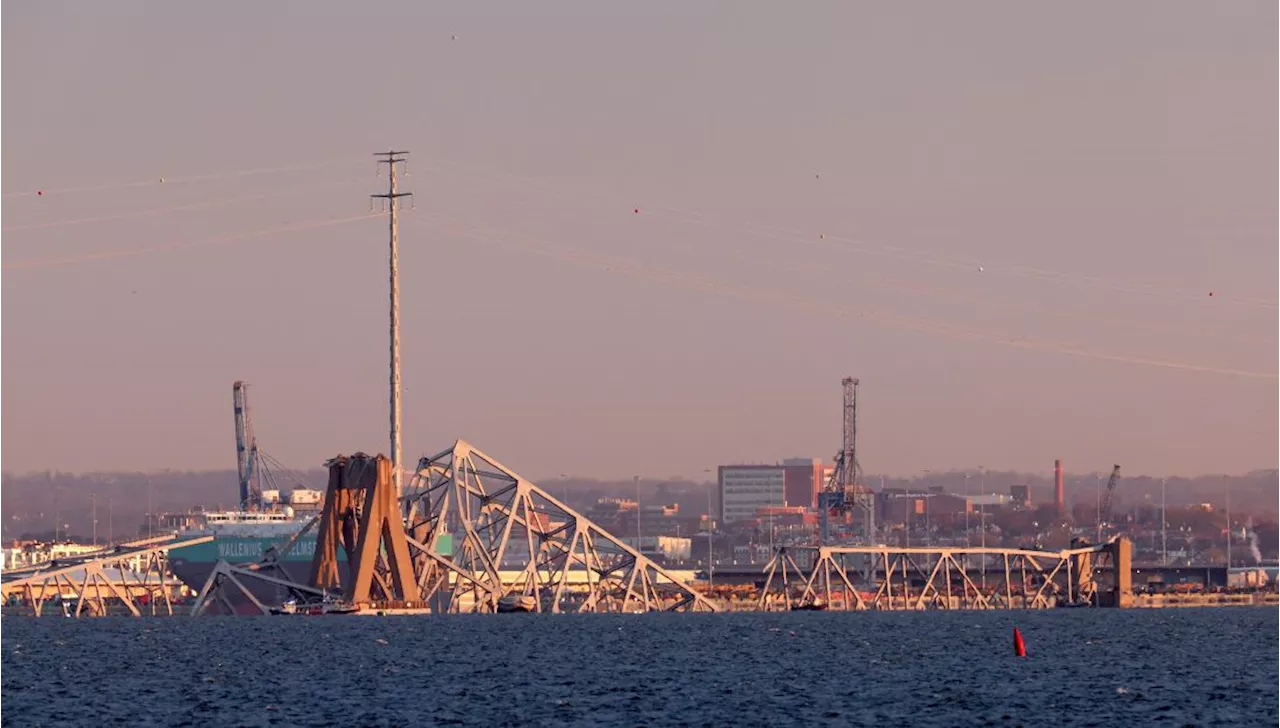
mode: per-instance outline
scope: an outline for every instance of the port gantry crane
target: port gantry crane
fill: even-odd
[[[257,443],[253,433],[247,402],[247,385],[242,381],[236,381],[233,385],[233,402],[239,486],[239,508],[243,510],[256,509],[261,503],[260,473],[257,467],[259,458]]]
[[[831,512],[844,513],[859,508],[863,513],[864,536],[868,544],[875,543],[875,509],[874,496],[869,490],[857,487],[863,473],[856,455],[857,396],[858,378],[846,377],[841,382],[843,390],[843,433],[841,450],[835,455],[835,466],[831,477],[818,495],[821,545],[827,545],[830,539],[829,520]]]
[[[276,458],[260,449],[255,435],[249,408],[246,381],[236,381],[233,385],[233,403],[239,489],[239,509],[243,511],[255,511],[263,509],[263,489],[279,491],[280,487],[273,469],[293,481],[295,487],[311,487],[300,474],[288,468]]]
[[[1099,531],[1101,531],[1103,524],[1110,524],[1114,492],[1120,476],[1120,464],[1115,464],[1106,486],[1106,492],[1100,505],[1098,518],[1099,522]]]

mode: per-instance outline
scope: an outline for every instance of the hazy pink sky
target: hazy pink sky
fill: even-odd
[[[461,436],[527,475],[694,476],[720,463],[831,455],[839,448],[839,379],[860,376],[860,457],[866,471],[904,474],[955,467],[1049,469],[1058,456],[1073,470],[1104,470],[1117,461],[1131,474],[1238,472],[1277,465],[1277,8],[1274,2],[1009,3],[959,3],[214,3],[3,3],[3,466],[6,471],[234,467],[231,382],[246,379],[261,447],[298,469],[337,453],[386,450],[386,220],[367,219],[264,235],[268,228],[350,218],[368,212],[367,194],[385,189],[370,156],[391,146],[413,152],[404,187],[417,195],[401,231],[406,460],[442,449]]]

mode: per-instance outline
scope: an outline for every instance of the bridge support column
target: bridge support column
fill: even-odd
[[[1109,549],[1114,575],[1114,581],[1111,589],[1107,594],[1100,606],[1123,608],[1131,607],[1133,601],[1132,586],[1132,541],[1127,537],[1122,535],[1115,538],[1109,545]]]

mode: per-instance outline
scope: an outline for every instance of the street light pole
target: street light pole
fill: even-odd
[[[712,489],[709,484],[708,491],[708,519],[707,527],[708,549],[708,590],[712,589],[713,583],[714,562],[713,553],[713,542],[714,522],[712,512]]]
[[[1161,486],[1161,550],[1162,556],[1161,560],[1162,566],[1167,566],[1167,530],[1166,507],[1166,479],[1162,477]]]
[[[708,501],[707,524],[708,551],[707,568],[708,590],[709,594],[713,586],[714,561],[713,556],[713,540],[714,524],[712,507],[713,509],[713,485],[708,481]],[[708,468],[702,472],[710,473],[712,469]]]
[[[984,506],[981,512],[981,525],[982,529],[981,540],[981,545],[984,550],[981,558],[982,570],[982,586],[985,596],[986,592],[986,581],[987,561],[986,544],[985,517],[986,511]]]
[[[980,525],[982,530],[981,539],[982,546],[985,550],[985,516],[986,510],[985,499],[988,494],[985,489],[985,466],[981,464],[978,466],[980,475],[980,495],[984,500],[984,504],[982,504],[980,514]],[[986,584],[985,580],[987,564],[987,554],[983,553],[980,560],[982,568],[983,588],[985,593]]]
[[[966,471],[964,475],[966,504],[965,514],[965,542],[966,548],[971,547],[970,536],[970,521],[969,517],[970,513],[971,503],[970,474]]]
[[[775,494],[774,490],[770,487],[769,497],[770,501],[769,514],[769,539],[771,558],[775,550],[774,523],[774,514]]]
[[[642,553],[641,536],[641,520],[640,497],[640,475],[633,476],[636,492],[637,526],[637,532],[636,536],[637,546],[637,551]]]
[[[1232,528],[1230,510],[1230,488],[1228,483],[1226,494],[1226,517],[1227,523],[1226,546],[1226,564],[1228,571],[1227,586],[1230,585],[1229,571],[1231,567],[1231,547],[1233,530]]]
[[[929,513],[930,509],[929,506],[931,498],[929,493],[925,493],[925,510],[926,532],[925,536],[926,538],[926,547],[931,546],[931,530]]]
[[[926,489],[923,493],[925,524],[926,529],[925,536],[925,544],[927,548],[931,543],[931,539],[929,519],[929,492],[928,478],[931,472],[931,469],[924,469],[924,484]]]

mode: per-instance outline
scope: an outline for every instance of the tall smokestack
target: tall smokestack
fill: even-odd
[[[1055,503],[1059,515],[1065,514],[1064,485],[1063,469],[1061,459],[1056,459],[1054,468],[1055,476]]]

